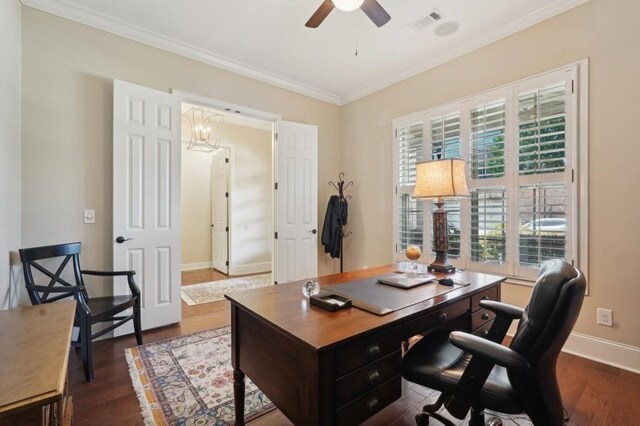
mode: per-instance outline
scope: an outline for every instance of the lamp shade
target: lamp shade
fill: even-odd
[[[465,161],[459,158],[420,162],[416,164],[416,181],[414,190],[412,196],[414,198],[425,198],[468,197],[470,193],[467,185],[465,171]]]

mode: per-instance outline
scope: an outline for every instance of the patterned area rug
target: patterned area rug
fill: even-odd
[[[146,425],[212,425],[219,426],[233,424],[234,416],[232,367],[231,362],[231,336],[229,326],[136,347],[125,349],[126,356],[133,385],[141,405],[142,413]],[[245,419],[255,418],[276,408],[250,380],[246,378]]]
[[[224,299],[224,294],[233,291],[240,291],[273,285],[271,273],[266,274],[235,278],[185,286],[181,286],[181,295],[183,300],[190,306],[194,305],[218,301]]]

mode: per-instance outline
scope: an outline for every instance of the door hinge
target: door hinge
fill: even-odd
[[[230,197],[229,196],[229,192],[226,192],[225,195],[226,198]]]
[[[226,266],[229,266],[229,262],[228,259],[225,263]]]
[[[273,282],[275,283],[273,284],[278,285],[278,282],[276,281]]]
[[[278,190],[278,184],[276,181],[274,184],[274,189],[277,190]]]
[[[396,129],[394,129],[395,134],[395,138],[399,137],[398,136],[398,130]]]
[[[275,136],[275,140],[278,141],[279,134],[278,133],[274,133],[276,134],[273,136]]]
[[[229,163],[229,158],[225,158],[225,163]]]
[[[225,227],[225,231],[228,232],[229,232],[229,227],[227,227],[229,226]]]
[[[395,251],[397,254],[398,250],[398,246],[399,245],[395,244]]]
[[[573,94],[575,91],[574,85],[574,81],[572,78],[571,83],[571,93]]]
[[[575,181],[574,173],[574,169],[572,169],[571,172],[571,180],[573,184]]]
[[[277,239],[278,239],[278,232],[274,232],[274,238]]]
[[[575,262],[573,258],[571,261],[571,265],[574,266],[575,266]]]
[[[211,224],[212,229],[214,226],[214,224]]]

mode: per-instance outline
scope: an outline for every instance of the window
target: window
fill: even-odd
[[[586,171],[578,168],[586,157],[586,137],[579,141],[577,128],[586,129],[586,124],[579,123],[579,105],[583,110],[581,117],[586,117],[586,102],[578,98],[578,76],[582,80],[586,74],[586,63],[580,63],[524,80],[400,119],[394,120],[395,166],[394,192],[396,201],[394,218],[396,259],[403,259],[403,252],[407,245],[416,244],[423,248],[425,240],[432,245],[431,213],[436,204],[427,200],[415,200],[410,197],[415,183],[415,163],[426,159],[462,157],[467,161],[467,179],[471,195],[468,199],[445,199],[445,208],[448,212],[449,259],[456,266],[528,280],[535,278],[542,263],[550,259],[564,259],[575,264],[586,257],[586,211],[582,218],[578,213],[579,204],[586,205]],[[580,186],[577,180],[578,176],[585,184]]]

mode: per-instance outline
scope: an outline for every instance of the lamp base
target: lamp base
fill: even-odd
[[[454,273],[456,270],[455,266],[451,265],[445,265],[435,264],[433,263],[428,265],[428,270],[430,271],[446,273]]]

